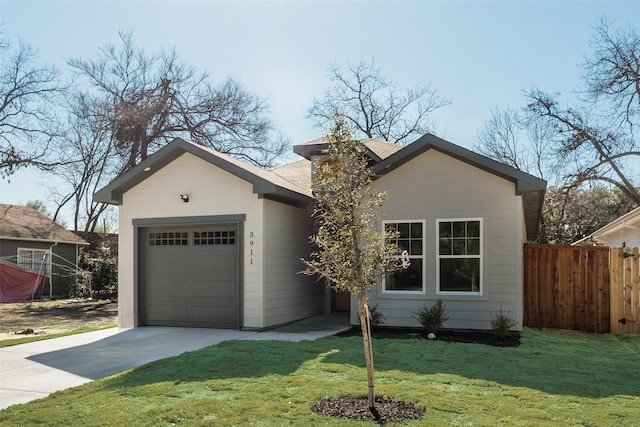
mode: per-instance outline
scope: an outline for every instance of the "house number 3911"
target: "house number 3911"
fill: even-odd
[[[249,242],[250,258],[250,264],[253,265],[254,247],[254,239],[253,241],[254,236],[254,232],[250,230],[249,234],[249,238],[250,238]]]

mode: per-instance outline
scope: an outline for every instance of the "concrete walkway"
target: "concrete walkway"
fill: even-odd
[[[13,405],[45,397],[53,392],[82,384],[118,373],[156,360],[179,355],[185,352],[196,350],[228,340],[281,340],[294,341],[311,340],[335,334],[350,328],[347,314],[322,315],[263,332],[216,329],[165,327],[146,327],[127,329],[115,328],[13,346],[0,349],[0,409]]]

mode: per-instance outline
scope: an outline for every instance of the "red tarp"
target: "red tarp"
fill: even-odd
[[[32,299],[36,291],[43,286],[46,276],[37,274],[29,271],[24,270],[14,265],[0,261],[0,302],[17,302]]]

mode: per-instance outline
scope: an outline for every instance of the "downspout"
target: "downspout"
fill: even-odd
[[[53,273],[52,268],[53,248],[58,245],[58,244],[57,240],[53,245],[50,246],[49,251],[50,255],[49,256],[49,279],[50,294],[49,296],[51,301],[52,299],[52,279]]]

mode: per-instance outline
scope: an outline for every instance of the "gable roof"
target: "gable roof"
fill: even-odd
[[[31,207],[6,204],[0,204],[0,239],[13,240],[34,241],[43,242],[88,245],[88,243],[81,238],[65,228],[56,223],[46,216]]]
[[[501,163],[435,136],[431,134],[427,134],[386,158],[374,166],[373,170],[377,176],[384,176],[421,154],[432,149],[510,181],[515,184],[515,193],[522,196],[525,219],[525,226],[528,240],[532,240],[536,238],[542,214],[542,209],[546,187],[546,181]]]
[[[626,228],[628,229],[637,230],[640,234],[640,207],[638,207],[623,215],[585,237],[571,244],[573,245],[584,244],[588,244],[588,242],[597,242],[603,238]]]
[[[268,170],[262,169],[195,143],[179,138],[175,139],[126,173],[115,179],[109,184],[94,194],[94,201],[121,205],[123,194],[165,166],[185,153],[190,153],[244,180],[253,184],[253,192],[261,197],[298,206],[305,206],[314,201],[311,189],[311,158],[324,152],[328,147],[328,142],[323,138],[318,139],[294,146],[294,151],[305,159]],[[526,233],[529,241],[536,238],[542,214],[542,208],[546,186],[546,181],[456,145],[431,134],[427,134],[405,147],[399,145],[375,139],[366,140],[362,142],[366,149],[365,153],[374,163],[373,172],[379,177],[387,174],[428,150],[433,149],[507,180],[515,183],[515,194],[522,196]]]
[[[275,173],[246,163],[201,145],[180,138],[176,138],[143,161],[138,165],[117,178],[94,194],[94,201],[121,205],[123,194],[185,153],[189,153],[222,169],[252,184],[254,193],[261,197],[299,206],[304,206],[313,201],[310,191],[303,188]]]
[[[365,155],[375,162],[377,163],[395,153],[403,148],[403,146],[378,139],[373,138],[361,141],[361,143],[365,149]],[[320,138],[293,146],[293,151],[308,160],[315,156],[324,154],[329,146],[328,140],[325,138]]]

